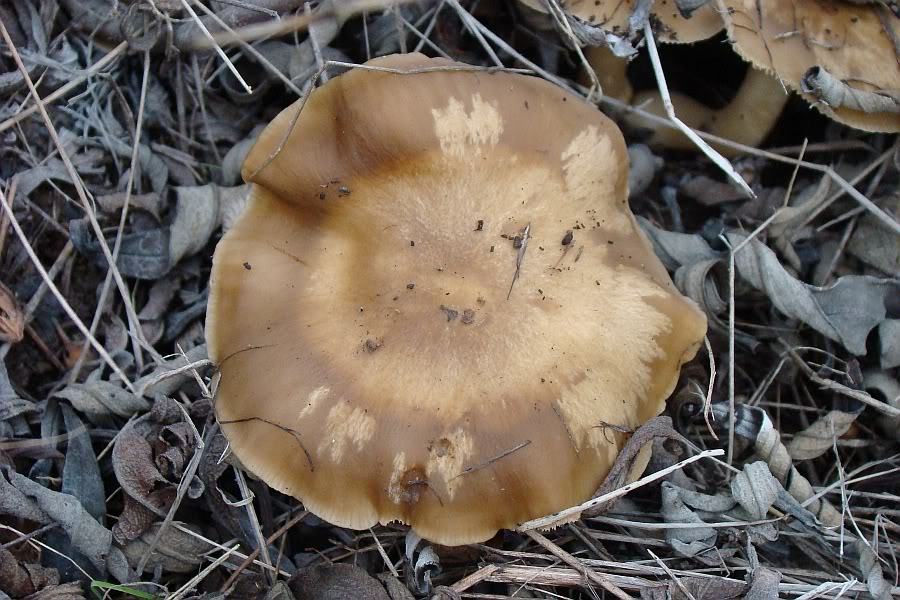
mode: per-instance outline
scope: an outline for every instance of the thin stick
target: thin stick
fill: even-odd
[[[212,47],[220,57],[248,94],[252,94],[252,88],[248,85],[232,62],[221,47],[215,40],[213,36],[206,27],[191,6],[189,0],[180,0],[182,5],[194,21],[196,25],[210,42]]]
[[[246,507],[251,526],[255,534],[258,547],[263,561],[270,566],[274,565],[268,550],[268,545],[262,533],[261,527],[252,502],[254,496],[247,485],[242,469],[234,469],[236,479],[243,499],[247,502]],[[274,584],[276,578],[270,571],[266,572],[270,584]]]
[[[91,333],[72,308],[44,268],[14,215],[2,190],[0,190],[0,203],[10,218],[10,222],[28,256],[48,287],[54,295],[65,312],[101,357],[131,391],[135,391],[134,386],[125,374],[103,347]],[[6,32],[1,21],[0,27],[5,34]]]
[[[222,551],[229,551],[228,547],[214,541],[186,527],[175,521],[172,526],[182,532],[209,545]],[[287,578],[291,577],[291,573],[275,568],[255,559],[252,563],[261,568],[272,572],[276,575]],[[248,556],[244,554],[236,551],[233,553],[237,558],[244,559]]]
[[[112,264],[116,264],[119,255],[134,186],[135,174],[138,170],[138,154],[143,127],[144,114],[149,81],[150,57],[150,52],[145,50],[143,60],[142,80],[131,157],[131,167],[128,175],[120,219],[112,251]],[[143,334],[143,330],[139,322],[129,324],[134,330],[132,339],[133,351],[136,360],[137,372],[143,371],[143,354],[140,347],[139,340],[150,346]],[[103,292],[97,306],[104,306],[110,278],[108,273]]]
[[[588,62],[570,24],[565,12],[556,0],[546,0],[546,4],[558,27],[565,33],[569,40],[570,44],[575,50],[583,70],[587,74],[591,81],[591,90],[587,96],[587,102],[594,102],[595,93],[598,98],[603,96],[602,86],[595,71]]]
[[[520,274],[521,266],[523,262],[526,249],[529,238],[530,228],[530,222],[525,228],[522,236],[521,245],[517,252],[515,270],[507,296],[507,300],[509,300],[514,285]]]
[[[251,55],[262,65],[273,74],[287,87],[299,97],[302,95],[302,91],[261,53],[255,48],[247,42],[239,38],[235,30],[226,24],[217,14],[200,2],[196,5],[219,26],[225,31],[235,36],[235,37],[245,51]]]
[[[191,45],[190,50],[203,50],[210,49],[216,45],[226,45],[240,41],[249,42],[263,38],[274,37],[303,30],[314,22],[332,18],[341,23],[358,13],[388,8],[412,2],[414,0],[403,0],[395,2],[385,2],[381,0],[351,0],[347,2],[340,2],[337,8],[321,9],[311,15],[301,14],[277,20],[271,20],[259,24],[251,25],[229,32],[219,32],[206,39],[198,39]]]
[[[730,467],[733,462],[736,420],[735,397],[735,378],[734,374],[735,366],[735,272],[735,255],[736,249],[732,248],[726,237],[722,234],[720,237],[729,249],[729,255],[728,278],[729,282],[728,325],[729,330],[728,343],[728,358],[729,362],[728,375],[728,396],[729,404],[728,427],[728,449],[726,461]]]
[[[91,66],[43,99],[45,104],[51,103],[64,96],[81,84],[92,75],[96,74],[121,55],[123,54],[128,46],[128,42],[122,42]],[[37,104],[21,109],[13,116],[0,123],[0,133],[14,126],[39,110]]]
[[[369,528],[369,531],[373,538],[376,544],[378,552],[386,566],[387,566],[391,573],[394,577],[399,579],[400,575],[385,551],[380,541],[372,528]]]
[[[671,570],[655,553],[648,549],[647,551],[657,563],[666,573],[684,595],[690,600],[696,600],[692,593],[688,590],[680,580]]]
[[[592,569],[587,568],[583,563],[538,532],[534,531],[527,531],[526,533],[531,539],[550,552],[559,559],[573,567],[585,578],[599,585],[620,600],[632,600],[630,596],[614,583],[607,576]]]
[[[254,563],[256,558],[260,552],[259,548],[255,548],[244,560],[244,562],[235,570],[221,587],[219,592],[224,593],[236,582],[238,576],[252,564]],[[309,512],[304,510],[299,513],[289,520],[266,540],[267,545],[272,543],[281,536],[283,535],[292,527],[308,516]]]
[[[737,151],[780,163],[800,166],[807,169],[825,174],[845,192],[894,232],[900,235],[900,223],[875,204],[840,175],[830,166],[806,161],[739,143],[729,139],[700,131],[693,131],[696,135],[705,140]],[[611,97],[605,95],[600,102],[625,112],[636,114],[655,124],[674,129],[679,128],[667,118],[659,116]],[[534,70],[544,77],[544,71]],[[556,82],[556,78],[551,76],[548,80]],[[569,86],[562,86],[570,90]]]
[[[447,0],[447,2],[458,14],[463,22],[480,44],[493,63],[500,68],[504,66],[492,48],[487,42],[482,34],[481,29],[473,23],[474,17],[459,4],[458,0]]]
[[[237,542],[223,554],[205,568],[197,575],[186,583],[166,600],[178,600],[181,596],[194,588],[215,569],[228,560],[231,555],[235,553],[240,546]]]
[[[531,444],[531,440],[526,440],[513,447],[503,451],[497,455],[477,465],[467,468],[451,479],[451,481],[464,475],[470,474],[498,461]]]
[[[644,33],[652,65],[666,113],[671,122],[690,139],[705,155],[731,178],[744,192],[749,198],[755,198],[755,194],[733,167],[730,162],[703,140],[689,127],[677,117],[671,100],[655,42],[653,31],[648,21],[644,25]]]
[[[716,368],[714,355],[707,335],[704,339],[705,348],[708,354],[710,371],[710,377],[706,396],[703,409],[705,421],[709,432],[714,439],[718,441],[718,437],[715,433],[710,421],[710,417],[712,409],[712,398],[716,374]]]
[[[595,506],[603,504],[627,494],[636,489],[666,476],[670,473],[682,468],[687,465],[707,457],[723,456],[724,452],[721,448],[703,451],[678,463],[628,484],[606,494],[599,496],[577,506],[566,509],[556,513],[520,524],[516,527],[516,531],[525,531],[549,527],[561,521],[568,520]]]
[[[139,320],[131,299],[129,291],[117,267],[98,221],[90,203],[85,188],[60,139],[57,131],[36,88],[32,79],[9,35],[5,25],[0,20],[0,33],[8,47],[17,66],[38,108],[45,126],[58,152],[68,174],[75,188],[108,265],[113,274],[123,302],[130,325],[136,328],[139,327]],[[116,367],[115,371],[118,375],[122,371]],[[128,381],[128,386],[133,392],[133,388]]]

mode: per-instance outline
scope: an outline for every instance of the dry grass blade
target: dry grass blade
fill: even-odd
[[[233,63],[223,50],[219,44],[217,44],[213,36],[205,26],[191,6],[191,2],[196,0],[180,0],[183,7],[194,21],[197,26],[209,41],[212,47],[245,90],[249,95],[253,91],[244,79]]]
[[[621,600],[630,600],[630,596],[627,594],[607,576],[591,569],[582,564],[579,560],[549,540],[541,534],[532,530],[530,530],[525,533],[534,541],[564,562],[574,568],[587,580],[600,586],[612,595]]]
[[[25,316],[24,311],[12,292],[0,281],[0,341],[7,343],[15,343],[21,341],[25,333]]]
[[[667,468],[647,476],[643,477],[612,492],[591,499],[580,505],[572,507],[551,515],[523,523],[518,527],[519,531],[528,531],[552,527],[556,524],[575,518],[584,511],[623,496],[638,488],[658,480],[683,467],[704,458],[722,456],[725,452],[719,448],[712,450],[706,450]]]
[[[141,332],[139,321],[131,299],[131,295],[118,269],[92,206],[79,176],[64,146],[28,71],[23,62],[4,24],[0,20],[0,33],[8,47],[17,66],[22,75],[32,97],[37,106],[47,130],[58,152],[68,174],[72,181],[93,230],[98,239],[102,251],[118,287],[132,331]],[[4,196],[4,204],[7,208],[10,219],[14,219],[11,208],[7,204]],[[120,370],[116,367],[114,371],[127,382]]]
[[[222,46],[240,42],[248,42],[302,31],[308,28],[314,22],[329,19],[334,19],[341,23],[355,15],[384,9],[415,1],[411,0],[388,1],[380,0],[339,0],[327,8],[318,10],[311,14],[302,14],[245,27],[235,30],[211,35],[205,40],[197,39],[192,49],[197,50],[211,49],[216,46]]]
[[[99,73],[118,58],[123,55],[128,46],[127,42],[122,42],[106,54],[90,67],[71,79],[65,84],[54,91],[43,99],[44,104],[52,103],[65,96],[83,83],[90,77]],[[13,116],[0,123],[0,133],[6,131],[38,111],[38,105],[35,104],[20,110]]]
[[[644,25],[644,34],[657,83],[667,115],[671,121],[682,132],[746,194],[749,198],[754,198],[755,194],[727,159],[709,145],[689,127],[677,117],[670,96],[665,76],[659,57],[652,28],[648,21]]]
[[[0,201],[4,210],[10,219],[13,228],[19,238],[22,245],[36,269],[63,309],[85,338],[104,361],[130,390],[134,391],[134,386],[127,376],[111,357],[103,346],[91,333],[72,308],[64,296],[57,287],[41,263],[14,214],[2,190],[0,190]]]

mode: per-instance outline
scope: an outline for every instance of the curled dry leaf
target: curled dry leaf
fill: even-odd
[[[249,187],[245,185],[229,188],[209,184],[202,186],[175,187],[177,200],[172,224],[129,233],[122,236],[120,250],[116,263],[122,275],[147,280],[156,280],[164,276],[184,258],[201,250],[219,227],[229,228],[247,203]],[[75,220],[70,222],[70,234],[77,251],[102,267],[107,265],[106,259],[86,220]],[[112,247],[114,239],[106,241]]]
[[[49,569],[36,564],[20,563],[13,554],[4,548],[0,548],[0,593],[6,593],[10,598],[16,599],[31,595],[48,586],[58,585],[59,581],[59,573],[54,569]]]
[[[152,411],[125,426],[117,437],[112,454],[114,471],[125,495],[124,508],[119,520],[113,528],[113,533],[117,541],[123,544],[143,534],[153,522],[165,516],[176,498],[178,481],[183,473],[183,468],[193,454],[194,442],[193,430],[182,419],[182,414],[173,401],[160,395]]]
[[[173,521],[162,533],[144,567],[144,572],[153,572],[158,568],[165,572],[174,573],[189,573],[195,571],[203,559],[203,554],[209,550],[210,546],[195,536],[185,532],[182,528],[197,532],[197,528],[185,523]],[[135,569],[159,534],[162,523],[155,523],[145,531],[137,538],[124,545],[123,551],[130,565]]]
[[[886,274],[893,274],[900,273],[900,244],[895,233],[889,230],[885,224],[873,215],[865,215],[859,221],[847,245],[847,250],[853,255],[869,265],[878,269]],[[882,206],[887,213],[900,217],[900,197],[894,196],[875,202]]]
[[[37,408],[33,402],[22,398],[15,392],[9,379],[5,363],[0,359],[0,422],[15,419],[23,415],[30,413],[37,412]],[[22,431],[16,431],[16,434],[27,435],[28,431],[27,424],[23,424]]]
[[[666,539],[672,546],[678,554],[689,557],[715,545],[717,534],[715,529],[707,526],[699,516],[685,504],[681,497],[681,489],[671,483],[665,482],[661,484],[662,500],[661,512],[666,523],[679,524],[695,524],[697,527],[677,528],[666,529]]]
[[[786,444],[788,451],[794,460],[806,460],[815,458],[833,449],[835,439],[844,435],[850,428],[865,407],[862,403],[854,402],[853,407],[842,410],[833,410],[820,417],[807,428],[795,434],[793,438]]]
[[[872,370],[864,373],[864,389],[891,406],[900,409],[900,382],[885,371],[878,371]],[[889,440],[900,440],[900,416],[892,416],[882,415],[875,424]]]
[[[111,415],[128,418],[137,413],[146,411],[151,407],[148,402],[113,383],[94,378],[79,384],[71,384],[54,394],[53,397],[68,400],[76,410],[85,415],[90,422],[96,423],[106,421]]]
[[[101,572],[105,572],[105,558],[110,549],[112,542],[111,532],[100,524],[86,511],[77,498],[71,495],[53,491],[44,487],[38,483],[7,468],[5,473],[11,485],[21,493],[28,510],[33,511],[37,508],[36,521],[42,523],[58,523],[69,536],[73,548],[85,556]],[[0,502],[4,491],[0,490]]]
[[[415,588],[418,593],[427,595],[432,589],[432,578],[440,574],[442,570],[440,558],[431,545],[426,545],[417,555],[413,569],[407,571],[411,576]]]
[[[0,282],[0,342],[16,343],[23,339],[25,330],[25,319],[24,310],[15,297],[12,291]]]
[[[851,353],[862,356],[866,354],[866,341],[870,332],[886,320],[888,301],[900,293],[900,279],[880,278],[869,276],[849,275],[841,277],[828,287],[811,286],[793,277],[783,266],[774,252],[758,239],[752,239],[735,254],[736,275],[745,282],[764,293],[778,310],[785,315],[803,322],[825,336],[844,345]],[[673,270],[700,265],[705,272],[711,273],[710,261],[716,259],[727,269],[728,254],[714,251],[699,234],[683,234],[665,231],[639,217],[638,221],[651,240],[655,251],[668,269]],[[749,237],[745,233],[734,231],[724,234],[732,248],[740,246]],[[685,293],[703,291],[700,297],[690,296],[697,302],[709,308],[704,298],[710,295],[705,286],[694,283]],[[691,279],[676,274],[675,282],[683,284]]]
[[[762,461],[755,462],[745,465],[742,471],[735,476],[731,484],[731,490],[735,500],[749,513],[752,519],[757,520],[763,519],[778,496],[781,486],[776,478],[771,473],[767,465]]]
[[[225,436],[218,430],[207,444],[200,461],[199,476],[207,492],[204,497],[210,512],[214,521],[235,536],[243,537],[243,530],[241,524],[241,513],[245,512],[227,501],[219,490],[218,481],[231,466],[230,462],[238,460],[230,452],[226,453],[228,447]],[[225,460],[220,460],[221,456],[226,456]]]

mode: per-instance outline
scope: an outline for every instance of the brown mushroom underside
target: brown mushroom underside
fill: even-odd
[[[876,2],[860,4],[838,0],[720,0],[730,13],[727,20],[729,35],[738,53],[756,66],[776,75],[791,89],[799,91],[803,78],[812,67],[819,67],[856,90],[881,93],[900,102],[900,58],[896,41],[900,38],[900,19]],[[803,95],[826,115],[841,122],[863,130],[894,132],[900,131],[900,112],[864,112],[846,107],[830,107],[807,94]]]
[[[637,227],[626,203],[627,155],[622,136],[610,120],[578,98],[538,79],[505,73],[447,71],[405,75],[355,69],[315,90],[291,130],[300,103],[288,107],[266,128],[244,165],[243,175],[255,184],[249,208],[216,248],[207,323],[208,350],[222,373],[216,396],[217,415],[237,457],[272,487],[300,498],[311,511],[334,524],[358,529],[395,520],[411,524],[422,537],[448,545],[487,540],[498,530],[582,502],[596,490],[626,438],[620,429],[633,429],[662,410],[683,362],[694,356],[706,330],[704,314],[678,293]],[[401,69],[449,67],[457,63],[408,55],[378,59],[368,64]],[[510,291],[519,252],[512,239],[531,225],[518,278]]]

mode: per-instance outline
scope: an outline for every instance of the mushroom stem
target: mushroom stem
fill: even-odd
[[[634,94],[634,90],[627,76],[628,61],[615,55],[610,49],[603,47],[588,47],[583,49],[586,60],[595,73],[600,83],[604,95],[629,104]],[[590,79],[586,74],[582,74],[580,82],[586,85],[590,85]]]
[[[672,93],[671,98],[677,115],[690,127],[749,146],[758,146],[767,136],[778,119],[788,98],[784,88],[778,79],[758,69],[750,68],[732,101],[722,109],[713,109],[692,98],[682,94]],[[649,141],[651,144],[686,150],[693,148],[693,144],[679,131],[657,125],[637,115],[629,115],[625,121],[632,127],[652,130],[653,134]],[[639,92],[634,98],[633,105],[653,114],[664,116],[665,111],[658,92]],[[712,145],[725,155],[736,155],[736,150]]]

